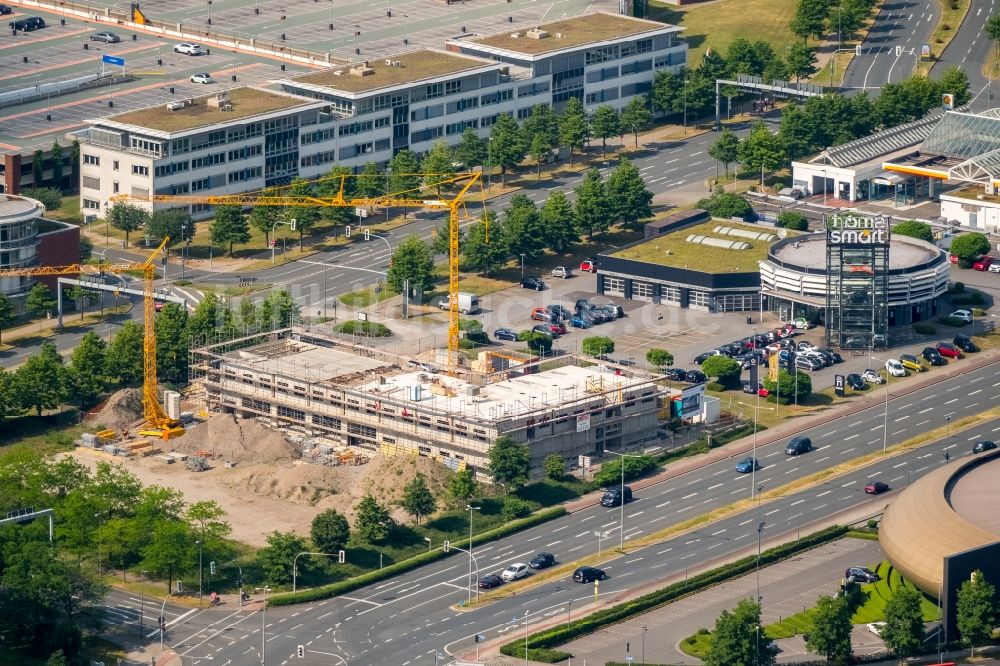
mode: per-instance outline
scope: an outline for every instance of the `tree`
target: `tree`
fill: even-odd
[[[985,32],[990,39],[994,41],[995,51],[995,60],[1000,62],[1000,14],[996,14],[990,16],[985,25]]]
[[[197,553],[196,540],[187,524],[176,520],[159,520],[151,530],[148,543],[142,550],[142,566],[149,571],[166,579],[168,592],[173,589],[173,581],[179,573],[188,569],[197,561]]]
[[[186,308],[177,303],[166,303],[155,319],[154,330],[156,335],[157,365],[157,375],[165,381],[177,383],[186,382],[188,375],[188,354],[190,345],[189,320]],[[214,294],[208,292],[205,297],[212,296],[214,301]],[[198,317],[198,308],[194,313]]]
[[[622,157],[618,165],[609,177],[606,186],[607,196],[610,204],[615,212],[615,217],[622,220],[626,225],[635,225],[642,219],[652,217],[652,212],[650,207],[653,197],[652,192],[648,190],[639,170],[635,167],[627,157]]]
[[[921,608],[921,593],[914,588],[907,585],[898,587],[886,603],[884,612],[885,624],[880,635],[886,645],[901,659],[919,653],[925,636]]]
[[[969,232],[960,235],[953,239],[950,250],[959,259],[960,263],[968,264],[978,258],[980,255],[984,255],[990,252],[991,246],[989,240],[984,234],[977,232]],[[968,267],[966,264],[962,267]]]
[[[525,120],[522,128],[525,136],[533,140],[535,136],[541,135],[546,145],[548,145],[550,150],[558,146],[560,141],[559,132],[559,120],[549,104],[536,104],[532,109],[531,115]]]
[[[20,195],[29,198],[37,200],[42,203],[46,211],[50,211],[60,209],[62,202],[62,194],[59,189],[52,187],[42,187],[38,188],[25,188],[20,191]]]
[[[954,103],[955,107],[967,105],[972,96],[969,87],[969,80],[965,71],[957,66],[952,66],[945,70],[937,82],[937,86],[941,94],[949,93],[954,95]]]
[[[607,231],[610,227],[610,221],[613,211],[607,196],[606,186],[598,170],[591,168],[585,174],[581,184],[576,187],[575,217],[581,229],[587,230],[588,235],[592,240],[595,233]]]
[[[364,495],[355,508],[355,517],[354,530],[356,535],[365,542],[372,543],[383,540],[389,535],[392,525],[392,520],[388,510],[377,502],[378,501],[369,493]]]
[[[581,101],[575,97],[570,97],[559,118],[559,134],[561,145],[570,149],[570,164],[573,164],[574,151],[582,150],[589,134],[587,117]]]
[[[805,372],[797,371],[793,374],[789,373],[784,369],[780,369],[778,375],[778,381],[774,382],[766,377],[763,381],[764,388],[768,390],[769,394],[768,401],[773,395],[775,401],[780,399],[785,404],[793,402],[797,404],[801,403],[809,397],[812,392],[811,376]]]
[[[926,241],[932,243],[934,239],[931,227],[926,223],[915,220],[908,220],[898,224],[892,228],[892,234],[911,237]]]
[[[88,331],[81,339],[72,352],[69,377],[73,396],[79,399],[82,406],[94,403],[104,390],[106,386],[105,372],[107,343],[92,331]]]
[[[726,178],[728,179],[728,168],[730,164],[737,161],[738,157],[738,153],[739,139],[730,129],[726,128],[722,132],[719,137],[709,148],[708,152],[710,156],[723,164]]]
[[[835,598],[823,594],[817,601],[812,629],[808,632],[806,642],[808,649],[812,652],[824,655],[830,663],[847,664],[852,652],[851,635],[852,629],[851,610],[846,597],[842,595]]]
[[[64,152],[58,140],[54,140],[50,153],[49,166],[52,173],[52,183],[55,188],[61,190],[63,182],[64,158]]]
[[[546,456],[543,462],[543,468],[547,478],[558,481],[565,475],[565,462],[563,458],[560,454],[555,453]]]
[[[108,346],[106,354],[107,370],[107,376],[127,385],[135,384],[141,381],[143,377],[143,330],[135,321],[127,321],[117,332]]]
[[[256,552],[256,559],[264,578],[264,582],[269,585],[282,585],[292,582],[293,576],[293,566],[299,576],[309,568],[308,561],[303,558],[295,561],[296,555],[309,550],[308,544],[302,537],[290,532],[283,532],[274,531],[266,537],[267,545]]]
[[[503,262],[510,254],[507,234],[503,226],[494,219],[495,215],[490,211],[486,211],[481,219],[482,221],[471,226],[465,235],[465,241],[460,246],[464,261],[465,268],[486,273],[492,268]]]
[[[28,357],[27,361],[15,371],[13,381],[14,392],[20,405],[27,409],[32,408],[36,410],[37,415],[41,416],[43,409],[56,409],[69,397],[69,390],[67,374],[63,359],[52,343],[48,341],[42,344],[39,352]]]
[[[493,445],[489,450],[487,468],[494,481],[514,487],[524,485],[530,479],[530,454],[527,446],[515,442],[510,436],[504,435],[496,439]]]
[[[518,333],[517,337],[518,341],[525,342],[530,350],[543,356],[547,354],[551,349],[553,340],[551,336],[545,333],[538,332],[531,330],[523,330]]]
[[[13,374],[5,369],[0,368],[0,423],[7,421],[10,417],[15,416],[21,413],[22,408],[14,391],[14,381]]]
[[[710,646],[704,660],[706,666],[733,666],[738,665],[771,666],[775,664],[776,649],[771,645],[771,640],[761,628],[760,613],[760,605],[747,599],[742,599],[732,611],[724,609],[716,621]]]
[[[652,117],[649,107],[649,100],[644,96],[634,96],[622,111],[620,115],[620,127],[623,132],[629,132],[633,134],[636,148],[638,146],[638,133],[647,127],[652,121]]]
[[[223,205],[215,207],[215,217],[210,227],[210,239],[213,244],[228,245],[228,255],[232,256],[234,243],[247,243],[250,239],[249,224],[238,206]]]
[[[346,546],[350,536],[350,529],[347,519],[334,509],[328,509],[314,516],[311,524],[310,535],[313,543],[319,551],[331,555],[336,554]]]
[[[478,484],[471,469],[467,468],[455,472],[448,480],[447,489],[448,495],[459,503],[470,498],[475,495],[478,489]]]
[[[425,187],[433,187],[438,197],[441,197],[441,180],[453,176],[456,170],[453,164],[455,160],[454,154],[446,141],[442,139],[434,144],[421,163],[420,168],[425,174],[423,183]]]
[[[779,138],[773,134],[765,123],[758,121],[754,125],[748,136],[739,143],[738,150],[738,158],[745,168],[761,172],[761,188],[764,188],[764,171],[778,168],[784,161],[784,151]]]
[[[528,148],[528,143],[514,118],[508,114],[502,112],[492,126],[490,140],[492,162],[501,168],[501,186],[505,187],[505,177],[508,171],[515,169],[523,160]]]
[[[556,189],[550,193],[539,213],[539,218],[545,246],[555,252],[560,253],[571,244],[579,240],[578,227],[572,205],[564,193]]]
[[[390,171],[388,184],[389,192],[412,198],[419,195],[422,179],[420,175],[420,165],[416,155],[407,149],[402,149],[394,155],[390,163]],[[404,220],[408,214],[404,206]]]
[[[270,235],[272,230],[277,222],[282,219],[282,211],[281,207],[273,206],[255,206],[251,211],[249,218],[249,223],[252,228],[256,229],[264,235],[265,239],[265,247],[270,247]],[[268,195],[277,194],[274,190],[269,188],[264,191],[264,196]]]
[[[422,474],[418,474],[404,486],[401,507],[408,513],[414,517],[418,526],[422,517],[430,515],[437,509],[437,501],[427,486],[425,478]]]
[[[541,133],[537,133],[532,137],[528,153],[536,162],[536,171],[537,177],[540,181],[540,174],[541,166],[548,158],[552,152],[552,147],[545,135]]]
[[[594,112],[590,121],[590,125],[593,136],[602,139],[602,156],[606,156],[606,144],[607,138],[621,135],[621,128],[620,119],[617,111],[612,105],[601,105]]]
[[[219,314],[219,301],[214,292],[207,292],[204,297],[195,308],[187,324],[187,330],[191,339],[195,340],[197,344],[202,344],[202,340],[206,340],[216,331]]]
[[[257,311],[256,304],[248,297],[243,297],[239,302],[238,318],[240,326],[245,330],[250,330],[254,329],[258,326]]]
[[[79,189],[80,181],[80,142],[75,138],[71,145],[69,162],[71,167],[71,178],[70,189],[75,192]]]
[[[70,289],[64,292],[64,302],[67,299],[73,302],[80,315],[80,320],[83,321],[86,306],[90,300],[96,296],[94,292],[84,289],[78,285],[73,285]]]
[[[273,290],[261,303],[259,314],[260,326],[268,330],[276,327],[290,326],[294,320],[299,319],[301,309],[286,289]]]
[[[43,151],[37,148],[32,155],[32,176],[33,186],[36,188],[44,187],[44,160]]]
[[[666,350],[659,348],[650,348],[646,354],[646,360],[648,364],[656,368],[661,368],[671,366],[674,362],[674,358],[672,354]]]
[[[364,166],[356,179],[356,187],[358,196],[365,198],[374,198],[385,194],[385,187],[387,180],[385,174],[379,171],[377,163],[371,162],[367,162]]]
[[[996,589],[986,578],[981,570],[976,570],[970,578],[962,582],[957,594],[956,611],[956,624],[963,641],[970,646],[971,656],[975,658],[975,646],[987,643],[992,635],[992,629],[996,622],[997,612]]]
[[[615,349],[615,342],[612,338],[605,336],[588,336],[583,339],[581,343],[581,348],[583,353],[592,356],[604,355],[613,353]]]
[[[186,210],[174,209],[153,211],[145,225],[146,234],[152,239],[161,240],[166,237],[170,237],[170,245],[174,246],[194,237],[194,227],[190,215]]]
[[[517,194],[511,199],[510,206],[506,211],[504,217],[504,230],[506,238],[506,245],[511,255],[517,256],[522,254],[529,259],[533,259],[542,254],[545,246],[545,238],[541,217],[534,201],[522,194]]]
[[[16,318],[13,305],[8,297],[4,293],[0,292],[0,341],[2,341],[2,330],[7,327],[7,325],[13,322]]]
[[[215,500],[204,500],[195,502],[188,507],[185,516],[192,529],[197,533],[205,549],[215,549],[220,547],[225,539],[232,531],[231,525],[224,519],[227,513]]]
[[[113,204],[107,211],[106,215],[108,224],[117,229],[126,233],[126,246],[128,243],[130,233],[141,229],[147,222],[149,215],[147,211],[134,205],[118,201]]]
[[[457,161],[462,164],[464,169],[470,170],[477,166],[481,166],[486,163],[488,155],[488,150],[486,142],[478,134],[473,128],[466,128],[463,132],[460,142],[454,149],[454,156]]]
[[[684,80],[680,74],[661,70],[656,73],[652,86],[651,100],[654,106],[660,109],[663,114],[671,114],[674,110],[676,100],[683,96]]]
[[[796,211],[783,211],[778,216],[777,222],[779,226],[792,230],[799,231],[804,231],[808,229],[808,220],[804,215]]]
[[[302,252],[304,235],[312,233],[322,216],[320,207],[310,205],[286,207],[282,213],[284,220],[291,224],[294,219],[295,229],[299,235],[299,247]],[[304,179],[296,178],[291,183],[287,191],[287,196],[294,197],[315,196],[314,185]],[[244,223],[247,228],[247,239],[240,242],[247,242],[249,238],[249,226],[244,218]]]
[[[708,377],[716,377],[719,383],[726,388],[732,388],[739,380],[742,370],[740,363],[730,357],[722,355],[708,357],[702,364],[702,370]]]
[[[815,74],[819,69],[816,67],[817,59],[815,51],[804,43],[795,42],[789,49],[787,60],[787,65],[791,74],[794,75],[797,83],[803,78],[808,78]]]
[[[56,306],[56,301],[51,291],[47,285],[39,282],[34,285],[29,292],[25,301],[25,306],[28,312],[40,318],[45,316],[49,316]]]
[[[408,237],[401,242],[392,256],[391,264],[386,274],[386,282],[394,292],[400,293],[404,292],[404,282],[408,279],[411,288],[429,289],[433,286],[434,280],[433,272],[434,268],[433,256],[430,246],[420,237],[414,235]]]
[[[696,206],[707,211],[714,217],[725,219],[736,217],[744,218],[752,212],[752,207],[743,196],[734,192],[727,192],[718,185],[710,198],[698,200]]]
[[[831,8],[828,21],[829,31],[838,33],[838,48],[841,48],[844,40],[851,40],[862,25],[870,10],[866,0],[840,0],[839,4]]]
[[[804,44],[810,36],[820,40],[824,34],[826,19],[829,13],[829,5],[828,0],[799,0],[793,17],[789,26],[793,34],[802,38]]]

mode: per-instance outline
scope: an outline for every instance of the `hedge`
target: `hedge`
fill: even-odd
[[[578,636],[589,634],[605,626],[623,621],[635,615],[643,613],[687,595],[715,585],[754,570],[758,561],[756,555],[751,555],[739,560],[702,573],[626,602],[600,610],[580,619],[530,635],[528,639],[529,657],[535,655],[535,660],[550,663],[568,658],[570,654],[551,649]],[[768,549],[760,554],[760,564],[767,565],[787,558],[800,552],[840,538],[850,529],[843,526],[832,526],[795,541]],[[508,656],[524,655],[524,640],[504,644],[499,651]],[[541,650],[551,651],[554,656],[559,654],[559,659],[550,661],[539,658]]]
[[[269,604],[273,606],[283,606],[329,598],[350,592],[365,586],[398,575],[460,552],[456,550],[445,554],[441,548],[423,553],[380,569],[373,571],[342,581],[293,593],[281,593],[270,596]],[[472,541],[475,544],[485,543],[562,516],[567,513],[565,507],[560,506],[543,510],[525,518],[509,522],[493,530],[474,535]],[[469,538],[453,542],[458,547],[468,549]]]

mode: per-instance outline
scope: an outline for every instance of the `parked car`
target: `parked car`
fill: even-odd
[[[593,326],[593,320],[583,317],[579,315],[574,315],[570,320],[571,327],[584,329],[589,328]]]
[[[669,381],[676,381],[681,382],[686,380],[687,373],[684,369],[676,368],[668,368],[663,371],[665,378]]]
[[[707,382],[707,376],[702,372],[698,370],[690,370],[686,372],[685,381],[692,384],[703,383]]]
[[[812,448],[811,440],[809,437],[801,436],[796,436],[791,439],[784,449],[785,455],[798,455],[810,451]]]
[[[10,6],[4,4],[0,4],[0,15],[5,15],[13,13],[13,8]]]
[[[867,369],[862,373],[862,377],[866,382],[874,384],[881,384],[885,381],[881,374],[872,369]]]
[[[828,348],[818,348],[814,351],[830,358],[831,358],[833,363],[839,363],[843,362],[843,357],[839,353],[832,349]]]
[[[927,347],[921,352],[921,356],[932,366],[939,366],[947,364],[945,360],[937,350],[935,347]]]
[[[546,310],[551,314],[556,317],[567,320],[571,318],[573,314],[570,310],[563,306],[558,304],[551,304],[546,306]]]
[[[716,349],[701,353],[694,358],[694,364],[700,365],[711,356],[723,355],[720,350]]]
[[[13,31],[17,31],[26,32],[34,30],[33,24],[26,19],[17,19],[10,22],[8,27]]]
[[[595,581],[602,581],[608,578],[604,570],[594,567],[584,566],[576,569],[573,574],[573,581],[580,583],[589,583]]]
[[[528,572],[528,566],[523,563],[515,563],[510,565],[500,574],[504,582],[510,582],[527,576]]]
[[[617,304],[609,302],[600,307],[600,309],[609,314],[614,319],[622,318],[626,316],[622,307]]]
[[[973,453],[981,453],[990,450],[996,449],[997,447],[996,443],[992,441],[987,440],[983,440],[975,443],[972,450]]]
[[[804,355],[797,355],[795,359],[795,367],[812,371],[818,370],[823,367],[823,363],[815,358]]]
[[[876,495],[888,491],[890,488],[887,483],[879,480],[869,480],[864,487],[864,493]]]
[[[517,341],[517,333],[511,329],[507,328],[498,328],[493,332],[493,337],[498,340]]]
[[[738,473],[750,473],[754,470],[759,470],[761,467],[758,460],[752,457],[748,457],[741,460],[737,463],[735,468]]]
[[[979,271],[987,271],[992,264],[994,263],[994,259],[991,257],[985,256],[976,261],[972,265],[972,269]]]
[[[987,270],[990,272],[996,273],[1000,273],[1000,262],[994,262],[992,263],[991,263]]]
[[[198,73],[190,77],[190,81],[193,83],[205,84],[209,84],[216,83],[214,79],[210,74],[206,73]]]
[[[181,54],[186,54],[192,56],[202,55],[204,52],[199,44],[191,43],[181,43],[173,46],[173,52]]]
[[[953,358],[960,358],[962,354],[958,347],[953,344],[941,341],[937,343],[936,348],[940,355]]]
[[[548,327],[549,332],[555,337],[557,337],[567,333],[566,327],[563,323],[555,321],[544,325]]]
[[[613,487],[606,490],[601,500],[601,505],[605,507],[614,507],[622,504],[622,493],[624,490],[624,502],[627,504],[633,500],[632,489],[627,485],[622,488],[618,487]]]
[[[849,567],[845,572],[845,578],[866,583],[878,582],[878,576],[876,573],[865,567]]]
[[[852,389],[856,391],[866,390],[867,384],[859,374],[855,373],[851,373],[846,376],[846,384]]]
[[[580,263],[579,270],[586,272],[596,273],[597,268],[596,265],[596,261],[592,259],[587,259]]]
[[[121,42],[121,38],[116,33],[104,31],[106,32],[99,32],[89,35],[89,41],[97,41],[107,43],[117,43]]]
[[[504,581],[500,576],[494,573],[490,573],[480,578],[479,587],[483,589],[490,589],[498,587],[502,585]]]
[[[560,278],[567,279],[572,277],[572,272],[570,268],[563,266],[559,266],[552,269],[551,274],[552,278]]]
[[[551,329],[549,324],[539,324],[532,327],[531,331],[536,333],[540,333],[546,335],[550,337],[554,337]]]
[[[545,290],[545,282],[540,278],[528,276],[521,279],[520,284],[522,288],[533,289],[539,291]]]
[[[530,315],[530,319],[537,321],[548,322],[552,320],[552,316],[550,312],[545,308],[541,307],[536,307],[531,311]]]
[[[954,311],[948,315],[951,319],[952,318],[960,320],[965,323],[972,323],[973,317],[971,310],[960,309],[955,311]]]
[[[968,335],[962,334],[957,334],[953,340],[953,344],[964,352],[969,353],[978,352],[979,348],[971,339]]]
[[[550,553],[542,552],[539,553],[528,562],[528,567],[535,569],[544,569],[553,566],[556,562],[555,557]]]
[[[902,354],[899,358],[899,363],[905,368],[919,372],[923,370],[924,366],[916,356],[911,354]]]
[[[811,351],[817,349],[816,345],[808,341],[802,341],[798,342],[797,346],[797,350],[801,352]]]
[[[808,330],[811,326],[810,322],[806,319],[802,317],[797,317],[790,323],[795,329],[804,330]]]
[[[833,365],[834,361],[832,356],[824,354],[816,350],[807,351],[801,354],[807,358],[818,360],[822,367],[827,367]]]
[[[749,381],[744,381],[742,384],[742,391],[747,394],[752,395],[756,394],[762,397],[767,397],[769,394],[768,390],[765,388],[762,382],[758,382],[756,387]]]
[[[907,373],[905,369],[897,359],[889,359],[885,362],[884,366],[887,372],[894,377],[905,377]]]

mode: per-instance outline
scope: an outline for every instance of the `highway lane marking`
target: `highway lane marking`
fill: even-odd
[[[841,455],[845,455],[850,452],[854,450],[855,450],[854,447],[851,448],[841,452]]]
[[[731,492],[730,494],[737,494],[745,492],[746,489],[744,488],[737,488],[737,489]]]
[[[820,437],[826,437],[836,433],[838,431],[835,429],[827,433],[825,433]]]
[[[829,506],[826,504],[824,504],[813,508],[812,510],[815,511],[827,507],[825,506]]]
[[[816,496],[818,498],[826,495],[831,493],[833,491],[829,490],[828,490],[821,493]]]
[[[548,548],[558,544],[561,543],[561,540],[558,540],[546,545],[545,547]]]
[[[982,392],[982,389],[978,389],[976,390],[971,392],[967,395],[971,396],[979,393]]]
[[[777,451],[773,452],[764,456],[766,458],[768,458],[777,455],[781,452],[780,451]]]
[[[859,436],[859,434],[855,434],[848,437],[844,438],[844,441],[849,441]]]
[[[569,524],[560,527],[553,530],[552,531],[553,533],[556,532],[566,529],[569,527]]]
[[[746,534],[741,535],[733,539],[734,541],[739,540],[746,537],[750,535],[750,533],[746,533]]]
[[[794,506],[798,504],[802,503],[806,501],[805,499],[800,499],[802,500],[799,500],[790,504],[790,506]]]
[[[720,546],[722,545],[721,541],[720,543],[715,544],[706,548],[706,550],[710,550]]]
[[[816,452],[821,451],[827,448],[830,448],[831,444],[828,444],[821,447],[818,447],[816,450],[818,451]]]
[[[697,539],[691,540],[686,542],[685,545],[690,545],[701,541],[700,537],[699,539]]]
[[[633,514],[630,514],[629,517],[632,518],[637,517],[643,514],[644,512],[645,511],[640,511]]]
[[[975,436],[969,437],[967,441],[972,441],[977,439],[981,436],[977,434]]]
[[[681,498],[683,500],[696,496],[699,493],[695,492],[690,494],[689,494]]]
[[[541,534],[526,540],[528,542],[530,542],[541,538],[543,535],[541,535]]]
[[[821,462],[830,458],[830,456],[826,456],[822,458],[815,461],[816,463]]]
[[[574,538],[578,538],[584,536],[590,535],[591,533],[590,531],[586,531],[574,536]]]
[[[738,526],[742,526],[752,522],[752,519],[749,519],[745,521],[738,524]]]
[[[640,561],[644,558],[641,557],[630,560],[626,560],[623,564],[629,564]]]
[[[935,407],[930,407],[919,411],[918,414],[923,414],[933,410],[934,408]]]
[[[892,436],[895,436],[903,433],[907,431],[904,429],[901,430],[899,430],[892,433]]]
[[[771,511],[764,514],[764,516],[768,516],[774,513],[776,513],[780,511],[780,509],[775,509]]]
[[[841,485],[842,488],[851,486],[852,485],[856,482],[853,481],[849,481]]]
[[[724,528],[711,534],[711,536],[716,536],[723,533],[727,531],[727,530],[728,529]]]
[[[716,484],[707,488],[708,491],[718,488],[724,485],[723,483],[719,483],[717,484]]]
[[[656,553],[658,555],[662,555],[667,553],[673,550],[673,548],[672,547]]]
[[[602,528],[610,526],[618,524],[617,523],[617,521],[611,521],[611,522],[601,525]]]
[[[671,503],[671,501],[669,500],[667,501],[657,505],[656,506],[655,508],[661,508]]]
[[[580,549],[584,547],[585,546],[582,545],[578,546],[568,550],[567,553],[570,553]]]
[[[911,417],[909,416],[911,415],[904,415],[900,417],[895,419],[894,418],[894,422],[897,422],[905,420]]]
[[[785,472],[784,474],[787,475],[794,472],[799,470],[800,469],[799,467],[795,467]]]
[[[947,405],[955,402],[957,402],[958,398],[954,398],[943,403],[943,404]],[[927,411],[934,408],[929,408],[928,410],[924,410]]]
[[[669,563],[670,562],[666,562],[664,563],[652,566],[649,568],[652,569],[659,568],[667,566]]]
[[[925,424],[929,423],[930,421],[931,420],[927,419],[916,424],[918,427]]]
[[[724,468],[712,474],[713,477],[727,472],[729,471],[725,468]]]
[[[925,466],[918,469],[914,470],[914,473],[918,473],[925,470],[929,468],[929,466]]]

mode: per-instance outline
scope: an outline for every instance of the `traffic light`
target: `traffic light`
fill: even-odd
[[[364,237],[365,241],[370,240],[370,231],[368,228],[364,228]]]
[[[296,220],[297,219],[294,218],[290,219],[290,230],[294,232],[296,229]]]
[[[297,654],[298,658],[304,658],[304,646],[302,645],[298,645],[297,648]]]
[[[345,236],[346,238],[350,238],[351,234],[351,226],[349,225],[345,225]]]
[[[210,561],[210,574],[215,575],[216,571],[216,565],[215,561]]]
[[[450,540],[445,540],[443,546],[443,552],[448,553],[450,550]]]
[[[343,550],[339,550],[338,553],[338,563],[343,564],[345,561],[345,551]]]

